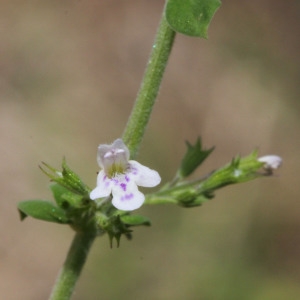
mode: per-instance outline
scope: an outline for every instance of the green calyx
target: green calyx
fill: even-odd
[[[119,247],[121,236],[125,236],[128,240],[132,238],[132,227],[139,226],[150,226],[150,220],[144,216],[138,215],[132,215],[128,212],[119,211],[112,206],[110,201],[105,201],[100,205],[90,199],[89,196],[90,189],[70,167],[66,163],[64,158],[62,165],[62,172],[43,162],[42,171],[50,178],[52,182],[50,186],[55,202],[40,200],[31,200],[23,201],[18,204],[18,208],[21,220],[23,220],[29,216],[33,218],[54,223],[70,225],[77,233],[89,233],[100,236],[107,233],[109,237],[111,247],[114,238],[117,242]],[[124,170],[123,164],[113,164],[112,172],[114,176]]]
[[[233,158],[231,162],[222,167],[199,179],[192,181],[187,181],[186,177],[192,174],[204,161],[212,152],[214,148],[207,150],[202,149],[201,141],[199,137],[195,144],[187,143],[187,151],[183,158],[179,169],[176,174],[175,178],[171,182],[166,184],[161,190],[153,194],[147,196],[146,203],[150,204],[165,203],[173,203],[183,207],[193,207],[201,205],[205,202],[214,197],[215,191],[225,186],[238,183],[246,182],[260,177],[273,175],[263,168],[264,163],[259,161],[257,155],[257,151],[253,151],[250,155],[243,157],[238,156]]]

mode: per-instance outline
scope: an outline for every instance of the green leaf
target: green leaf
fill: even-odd
[[[120,217],[122,222],[127,225],[132,226],[138,226],[142,225],[147,226],[151,226],[151,222],[150,219],[141,215],[125,215]]]
[[[21,220],[23,220],[28,216],[38,219],[51,222],[63,224],[67,224],[70,223],[69,219],[67,218],[65,213],[64,210],[47,201],[37,200],[29,200],[27,201],[23,201],[18,204],[18,209],[20,214]]]
[[[211,153],[214,149],[214,147],[211,148],[207,150],[203,150],[202,147],[201,140],[199,137],[194,145],[192,145],[188,142],[186,142],[187,146],[187,151],[185,155],[182,160],[180,168],[178,171],[178,175],[180,178],[184,178],[188,176],[195,171],[196,168],[203,163],[203,162]]]
[[[207,33],[208,27],[216,11],[221,5],[221,0],[168,0],[166,7],[166,18],[170,26],[173,30],[186,35],[207,38]]]

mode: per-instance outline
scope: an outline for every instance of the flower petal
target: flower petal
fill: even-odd
[[[106,175],[103,170],[101,171],[100,171],[97,177],[97,187],[91,191],[90,195],[90,199],[93,200],[103,197],[109,196],[111,192],[112,188],[112,180],[106,176]]]
[[[282,162],[282,158],[280,156],[274,155],[267,155],[258,158],[258,161],[265,163],[264,168],[269,169],[278,169]]]
[[[129,166],[130,170],[128,171],[127,175],[135,181],[138,186],[149,187],[153,187],[159,184],[161,180],[161,178],[158,172],[147,167],[142,165],[136,161],[132,160],[129,161]]]
[[[126,164],[129,158],[130,154],[128,149],[122,140],[123,139],[117,139],[111,144],[102,144],[98,146],[97,159],[99,166],[104,169],[109,165],[116,162],[123,162],[123,164]]]
[[[125,211],[131,211],[137,209],[142,206],[143,203],[145,199],[145,195],[138,191],[136,184],[134,183],[135,182],[123,180],[125,181],[120,181],[112,187],[112,194],[113,196],[112,203],[117,209]]]

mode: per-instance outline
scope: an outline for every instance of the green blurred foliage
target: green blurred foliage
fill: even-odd
[[[298,182],[300,163],[298,155],[300,138],[299,93],[299,6],[297,2],[256,1],[232,1],[224,3],[214,18],[209,30],[209,40],[200,40],[178,35],[153,116],[138,157],[140,162],[160,172],[164,180],[171,180],[185,151],[184,141],[201,136],[205,149],[215,145],[216,150],[194,176],[201,176],[231,160],[237,154],[245,155],[257,147],[260,155],[277,154],[283,157],[284,164],[275,177],[224,189],[216,197],[199,208],[187,209],[170,206],[143,207],[138,213],[151,218],[152,226],[148,228],[137,228],[132,241],[121,240],[121,248],[110,249],[106,236],[96,240],[73,299],[201,299],[205,300],[242,299],[261,300],[298,299],[300,295],[299,284],[300,275],[299,200],[300,188]],[[1,169],[1,243],[0,298],[38,300],[47,298],[59,268],[62,264],[73,235],[69,228],[35,220],[20,223],[15,206],[21,199],[38,198],[49,199],[48,182],[37,166],[42,160],[57,166],[64,155],[89,186],[95,185],[97,169],[96,150],[99,143],[109,143],[121,135],[138,89],[163,5],[161,1],[132,0],[128,1],[1,1],[0,97]]]

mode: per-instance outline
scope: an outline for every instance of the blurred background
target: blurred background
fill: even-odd
[[[178,34],[152,118],[140,150],[139,161],[161,173],[164,183],[172,178],[185,151],[185,139],[193,143],[200,135],[206,149],[216,145],[216,149],[194,176],[201,176],[228,162],[237,154],[246,155],[257,148],[260,155],[275,154],[283,156],[284,164],[274,177],[225,188],[219,191],[216,198],[201,207],[186,209],[166,205],[144,207],[137,212],[152,219],[152,228],[136,228],[132,241],[121,240],[121,247],[110,249],[107,236],[96,240],[77,286],[73,299],[137,299],[264,300],[299,299],[300,295],[300,191],[299,178],[300,164],[299,45],[299,1],[243,0],[225,1],[215,16],[209,30],[209,40],[188,37]],[[0,21],[0,158],[1,162],[0,243],[0,298],[5,300],[24,299],[36,300],[47,299],[74,235],[69,227],[30,219],[20,222],[16,206],[19,201],[27,199],[51,199],[48,178],[41,173],[38,166],[42,160],[59,169],[63,157],[91,188],[95,185],[97,172],[96,151],[99,143],[109,143],[121,136],[136,96],[165,1],[130,0],[74,1],[1,0]]]

